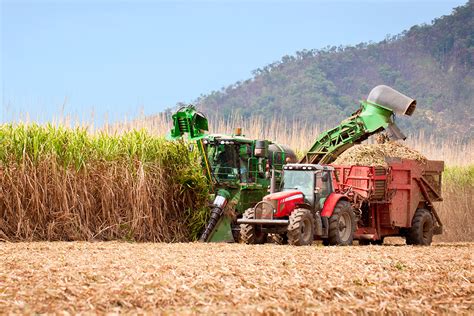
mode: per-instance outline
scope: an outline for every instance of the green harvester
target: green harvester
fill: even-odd
[[[238,128],[233,135],[213,134],[207,134],[208,128],[208,122],[205,116],[191,105],[180,109],[172,116],[174,125],[170,133],[170,139],[180,138],[187,134],[189,140],[195,142],[202,158],[202,164],[212,192],[211,216],[199,240],[205,242],[227,242],[238,241],[239,230],[235,220],[247,209],[252,207],[268,193],[273,179],[273,187],[278,186],[283,165],[288,162],[296,162],[296,154],[286,146],[277,144],[267,140],[260,140],[250,139],[244,136]]]

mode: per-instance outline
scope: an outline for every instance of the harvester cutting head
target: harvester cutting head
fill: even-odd
[[[208,135],[204,132],[208,131],[208,121],[204,114],[197,111],[193,105],[189,105],[180,108],[179,110],[172,115],[173,122],[173,126],[169,136],[172,139],[176,139],[182,137],[186,133],[188,133],[188,138],[191,140],[197,140],[202,138]]]

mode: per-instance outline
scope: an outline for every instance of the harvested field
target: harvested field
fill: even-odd
[[[75,242],[39,242],[35,243],[0,243],[0,314],[13,313],[43,313],[60,312],[77,313],[130,312],[177,313],[181,314],[200,313],[280,314],[293,313],[360,313],[365,312],[474,314],[474,243],[440,244],[429,247],[414,247],[410,246],[298,247],[271,245],[252,246],[235,244],[166,244],[102,242],[97,243]]]

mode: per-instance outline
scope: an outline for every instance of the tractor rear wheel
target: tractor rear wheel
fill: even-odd
[[[329,219],[329,225],[328,240],[330,245],[339,245],[343,246],[348,245],[352,245],[355,230],[356,226],[356,220],[354,212],[351,204],[347,201],[342,200],[337,203],[333,211],[332,215]]]
[[[299,208],[294,210],[291,214],[289,218],[288,233],[287,231],[288,243],[291,245],[299,246],[304,245],[311,245],[313,241],[314,237],[314,226],[313,217],[310,210],[301,208]]]
[[[248,244],[264,244],[267,240],[268,233],[262,232],[260,225],[244,224],[240,224],[240,242]],[[255,219],[255,211],[253,208],[249,208],[244,212],[243,217],[245,219]]]
[[[412,227],[408,231],[406,237],[406,243],[409,245],[419,245],[428,246],[431,244],[433,236],[433,218],[431,212],[426,209],[417,209],[412,220]]]

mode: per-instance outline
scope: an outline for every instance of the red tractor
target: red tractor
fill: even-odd
[[[382,243],[385,236],[404,236],[408,244],[423,245],[430,245],[434,234],[441,234],[442,225],[432,202],[441,200],[441,175],[444,165],[442,161],[428,161],[424,165],[414,160],[392,159],[386,167],[362,166],[327,166],[315,164],[289,164],[284,167],[281,192],[269,194],[253,208],[248,209],[239,221],[241,241],[250,244],[257,244],[266,242],[268,234],[278,234],[282,241],[294,245],[309,245],[316,239],[322,239],[325,245],[350,245],[356,238],[360,244],[375,243]]]

